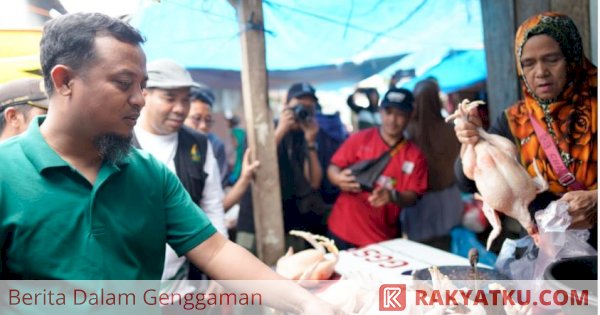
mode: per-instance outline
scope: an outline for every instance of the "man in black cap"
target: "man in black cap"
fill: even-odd
[[[427,187],[427,168],[424,156],[415,144],[405,139],[404,131],[409,122],[413,107],[413,97],[411,92],[405,89],[392,88],[387,92],[380,105],[382,125],[362,130],[346,140],[332,158],[327,173],[330,181],[342,191],[333,207],[332,212],[328,219],[328,227],[331,235],[336,241],[336,245],[341,248],[360,247],[398,237],[400,233],[398,222],[401,208],[414,204],[420,194],[424,193]],[[369,160],[382,162],[383,166],[376,171],[376,167],[363,167],[362,172],[372,172],[373,183],[358,182],[357,163],[367,164]]]
[[[306,82],[292,84],[288,91],[287,99],[280,116],[275,132],[277,146],[283,214],[284,218],[284,228],[286,233],[292,230],[303,230],[321,234],[326,231],[323,221],[325,206],[318,192],[323,178],[323,172],[319,161],[317,139],[319,126],[315,117],[317,109],[317,99],[314,88]],[[238,234],[235,241],[253,252],[255,248],[254,225],[249,194],[245,195],[240,206],[240,215],[238,221]],[[286,243],[298,250],[305,247],[303,240],[287,236]]]
[[[48,99],[43,86],[43,81],[38,78],[24,78],[11,81],[7,83],[0,85],[0,142],[24,132],[32,119],[36,116],[46,114],[48,107]]]

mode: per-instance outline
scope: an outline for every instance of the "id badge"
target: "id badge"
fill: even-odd
[[[415,166],[414,162],[410,161],[404,161],[403,165],[402,166],[402,172],[406,174],[411,174],[413,171]]]

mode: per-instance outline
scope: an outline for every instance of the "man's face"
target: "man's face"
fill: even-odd
[[[146,104],[144,111],[144,115],[145,123],[151,133],[159,135],[164,135],[171,134],[180,130],[184,123],[190,109],[190,87],[173,89],[146,89],[144,93]]]
[[[306,95],[304,96],[296,97],[291,99],[289,103],[285,106],[288,106],[286,107],[292,109],[297,106],[303,106],[313,117],[316,111],[316,103],[315,99],[311,96],[310,95]],[[300,125],[297,121],[292,127],[294,129],[300,129]]]
[[[137,45],[122,42],[110,36],[102,36],[95,39],[96,58],[86,67],[77,72],[70,83],[72,93],[70,97],[74,121],[82,123],[82,129],[94,136],[112,134],[124,137],[130,137],[144,103],[142,91],[146,81],[146,60],[142,49]]]
[[[410,119],[411,114],[409,113],[394,107],[381,108],[380,112],[382,120],[382,131],[386,136],[397,139],[400,139]]]
[[[543,34],[530,37],[523,47],[521,57],[521,64],[524,76],[531,90],[539,99],[546,100],[554,99],[559,96],[567,82],[567,63],[559,44],[552,37]]]
[[[185,122],[187,126],[205,134],[209,133],[212,126],[213,121],[212,114],[212,108],[207,104],[203,102],[198,100],[193,100],[191,104],[190,110]]]

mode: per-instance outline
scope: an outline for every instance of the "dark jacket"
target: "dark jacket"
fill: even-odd
[[[206,156],[208,145],[208,140],[206,136],[188,127],[184,126],[178,131],[178,144],[174,159],[176,174],[191,197],[197,203],[201,200],[204,186],[208,175],[204,170],[204,165],[206,161]],[[135,147],[142,148],[134,135],[132,142]]]

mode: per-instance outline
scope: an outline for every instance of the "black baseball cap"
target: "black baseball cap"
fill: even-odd
[[[289,103],[292,98],[296,98],[304,96],[311,96],[316,102],[318,99],[316,96],[316,92],[313,86],[306,82],[300,82],[298,83],[294,83],[288,90],[287,97],[287,101],[285,102]]]
[[[383,108],[394,107],[406,112],[412,112],[413,108],[412,104],[414,100],[413,94],[408,90],[404,88],[392,88],[387,92],[382,100],[380,107]]]
[[[213,93],[209,89],[202,87],[192,87],[190,91],[192,101],[197,100],[202,102],[212,107],[215,101],[215,97]]]

